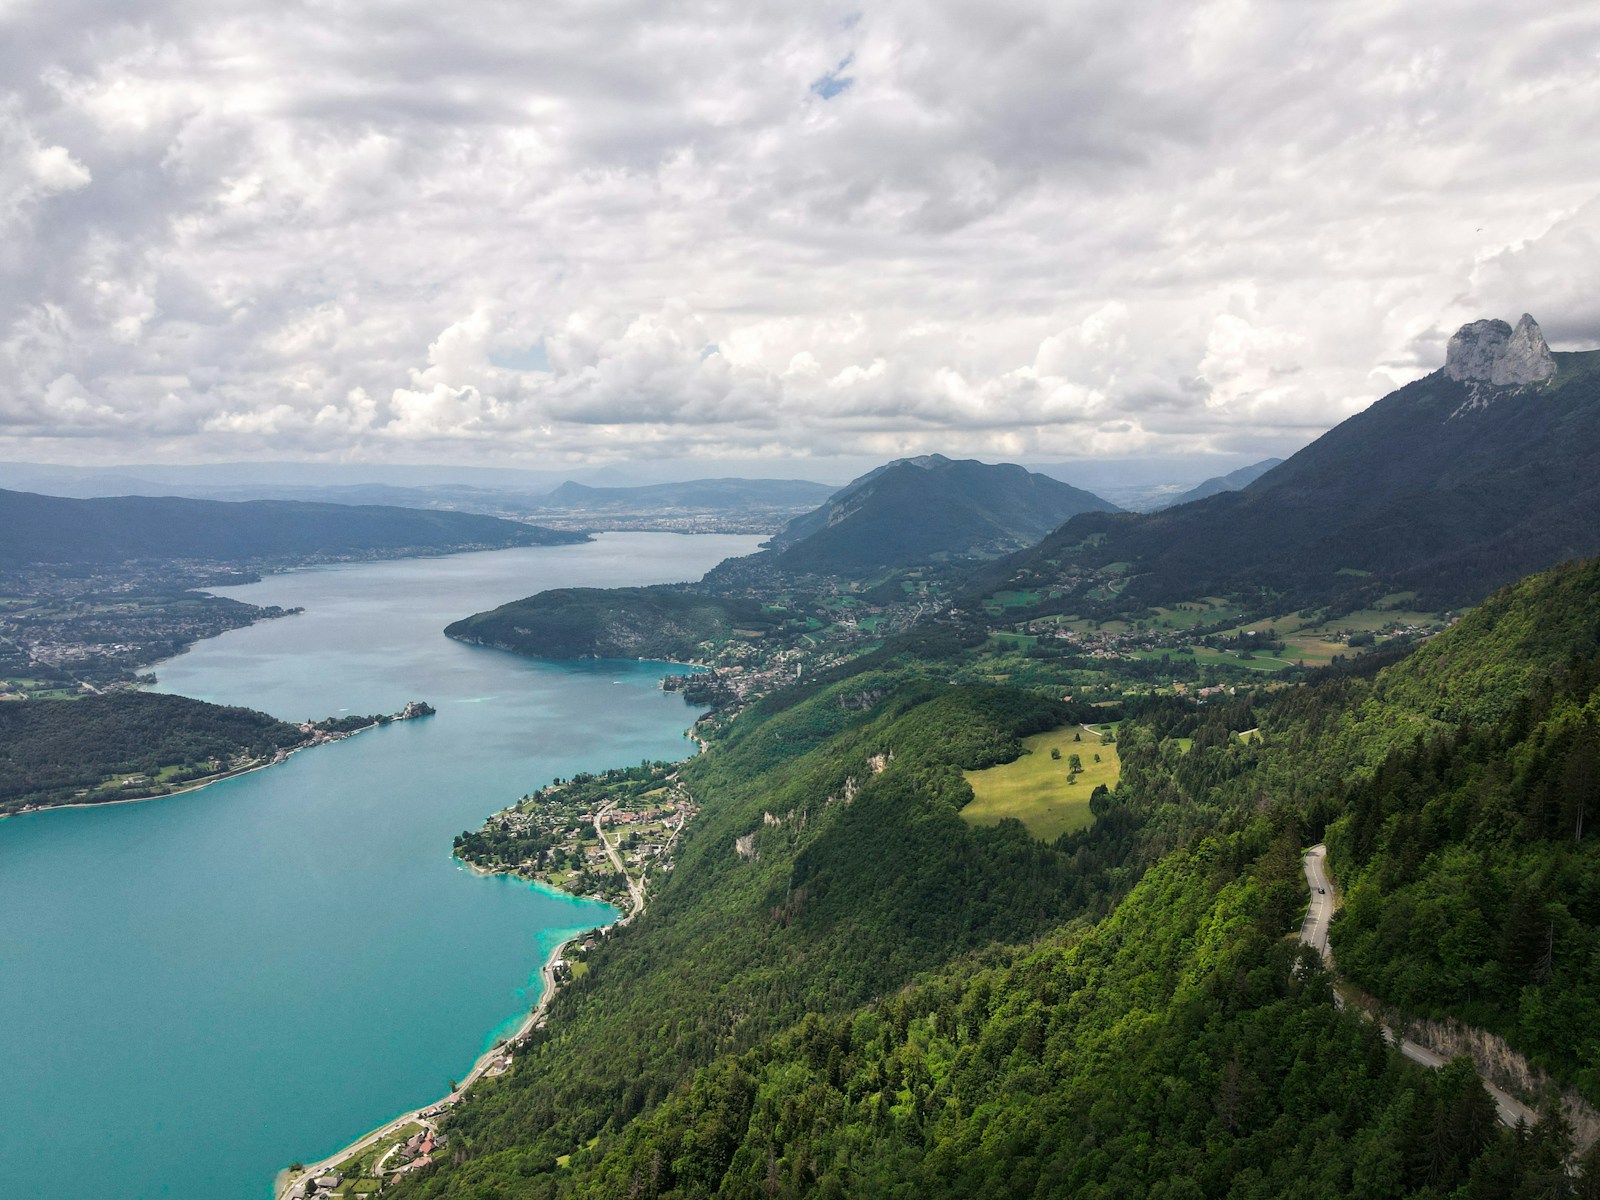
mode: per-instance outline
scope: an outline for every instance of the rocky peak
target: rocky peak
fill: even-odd
[[[1486,383],[1496,386],[1525,386],[1551,377],[1557,369],[1541,330],[1530,314],[1524,314],[1515,329],[1502,320],[1481,320],[1464,325],[1452,337],[1448,345],[1445,372],[1453,380]]]

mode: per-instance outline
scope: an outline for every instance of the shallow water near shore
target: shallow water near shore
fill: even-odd
[[[42,812],[0,821],[0,1193],[49,1200],[86,1197],[265,1200],[276,1172],[292,1160],[315,1161],[398,1113],[438,1098],[505,1029],[537,1001],[544,956],[570,930],[614,920],[612,908],[466,870],[450,856],[452,836],[557,776],[692,753],[684,732],[698,712],[657,687],[662,663],[537,663],[443,638],[448,621],[548,587],[638,584],[695,578],[724,557],[753,551],[756,537],[610,534],[591,544],[322,568],[278,576],[221,593],[307,612],[228,633],[156,668],[162,690],[262,709],[287,719],[398,711],[409,699],[428,700],[439,712],[294,755],[288,762],[187,794],[136,804]]]

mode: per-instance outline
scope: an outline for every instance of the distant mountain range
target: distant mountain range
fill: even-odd
[[[1023,463],[1028,469],[1086,490],[1122,509],[1138,512],[1151,511],[1171,504],[1205,480],[1221,477],[1251,465],[1250,461],[1235,454],[1169,454],[1115,459],[1083,459],[1054,463]]]
[[[434,553],[469,548],[493,548],[580,542],[586,537],[479,515],[395,507],[257,501],[238,503],[177,498],[137,497],[74,499],[0,490],[0,568],[36,564],[112,564],[130,560],[201,559],[243,561],[264,559],[290,560],[372,554]]]
[[[769,544],[764,558],[785,572],[851,575],[916,564],[1004,554],[1032,543],[1073,515],[1088,512],[1116,512],[1115,506],[1090,493],[1013,464],[990,465],[973,460],[953,460],[938,454],[894,461],[863,476],[832,495],[821,507],[790,522]]]
[[[1085,604],[1155,604],[1211,594],[1272,593],[1293,604],[1370,599],[1395,591],[1415,591],[1423,604],[1470,602],[1534,570],[1600,550],[1600,352],[1551,354],[1531,316],[1514,329],[1500,321],[1467,325],[1452,338],[1446,367],[1390,394],[1243,488],[1146,515],[1089,514],[1077,517],[1032,548],[980,574],[976,591],[1048,585],[1088,599],[1114,574],[1126,580],[1115,598]]]
[[[808,509],[824,502],[836,489],[832,486],[804,480],[779,480],[732,478],[716,478],[626,487],[596,487],[569,480],[535,503],[539,511],[578,513],[660,513],[678,510],[738,512]]]
[[[1154,506],[1158,509],[1174,507],[1224,492],[1240,490],[1252,483],[1268,471],[1280,465],[1284,460],[1276,458],[1269,458],[1226,474],[1212,477],[1202,482],[1191,489],[1169,499],[1164,499]]]
[[[592,517],[599,526],[618,521],[633,527],[646,518],[739,518],[755,530],[772,531],[790,517],[816,507],[836,491],[836,486],[796,479],[715,478],[631,486],[594,486],[571,478],[554,486],[519,481],[516,472],[471,472],[483,482],[425,482],[412,484],[366,481],[343,484],[262,477],[262,470],[242,470],[239,480],[226,481],[210,470],[169,470],[156,479],[130,473],[0,463],[0,479],[18,490],[83,498],[122,496],[173,496],[233,502],[271,500],[350,505],[381,505],[516,518],[545,516],[569,529]]]

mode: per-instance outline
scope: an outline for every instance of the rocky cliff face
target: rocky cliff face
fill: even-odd
[[[1530,314],[1524,314],[1515,329],[1501,320],[1481,320],[1463,326],[1451,339],[1448,346],[1445,373],[1450,379],[1490,384],[1494,386],[1525,386],[1554,376],[1556,367],[1542,332]]]

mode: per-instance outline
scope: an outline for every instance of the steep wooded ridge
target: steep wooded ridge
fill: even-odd
[[[1341,969],[1374,994],[1420,1016],[1454,1018],[1498,1034],[1540,1068],[1600,1102],[1600,861],[1592,824],[1600,815],[1600,570],[1590,564],[1530,580],[1472,616],[1495,631],[1492,644],[1508,662],[1497,668],[1482,639],[1456,654],[1450,641],[1431,652],[1428,675],[1448,674],[1461,691],[1456,696],[1428,686],[1432,704],[1453,707],[1464,720],[1396,751],[1344,798],[1346,813],[1329,831],[1330,854],[1345,879],[1348,900],[1331,933]],[[1513,662],[1550,663],[1555,671],[1524,671],[1520,687]]]
[[[371,554],[391,555],[568,543],[586,540],[585,535],[559,532],[480,515],[405,508],[274,501],[231,502],[162,497],[74,499],[0,490],[0,568],[37,564],[115,564],[135,560],[205,559],[234,561],[293,560]]]
[[[960,771],[1015,757],[1021,736],[1088,715],[1011,688],[950,685],[935,650],[877,657],[868,668],[780,693],[746,712],[712,751],[680,769],[703,811],[641,920],[605,941],[507,1077],[477,1089],[451,1120],[452,1159],[400,1187],[400,1195],[483,1197],[644,1196],[1560,1197],[1595,1194],[1600,1161],[1566,1171],[1571,1136],[1556,1118],[1525,1135],[1502,1131],[1469,1064],[1431,1073],[1403,1062],[1364,1018],[1336,1007],[1319,959],[1291,938],[1305,905],[1298,852],[1331,826],[1332,869],[1355,880],[1346,946],[1360,970],[1361,905],[1418,965],[1406,974],[1407,1004],[1453,1006],[1461,973],[1436,975],[1403,938],[1435,938],[1438,955],[1495,966],[1532,1033],[1592,1003],[1595,835],[1552,780],[1584,780],[1600,627],[1600,561],[1554,571],[1496,596],[1411,657],[1371,675],[1345,669],[1280,693],[1201,707],[1172,697],[1117,726],[1123,781],[1094,799],[1095,824],[1046,846],[1013,822],[975,829],[958,818],[971,793]],[[1513,907],[1481,937],[1426,906],[1435,896],[1402,897],[1403,919],[1386,926],[1383,897],[1432,878],[1468,888],[1450,859],[1498,839],[1495,881]],[[1566,1043],[1526,1043],[1565,1077],[1591,1090],[1588,1060]],[[1517,822],[1534,822],[1536,864],[1510,849]],[[1541,889],[1518,897],[1530,870]]]
[[[1037,545],[979,575],[974,593],[1059,586],[1089,609],[1157,604],[1208,595],[1278,596],[1287,608],[1332,601],[1359,604],[1396,591],[1415,591],[1424,607],[1469,603],[1532,571],[1600,551],[1600,477],[1593,466],[1600,451],[1600,352],[1550,354],[1530,317],[1514,331],[1502,322],[1478,322],[1457,332],[1446,367],[1393,393],[1346,421],[1245,488],[1146,516],[1089,514],[1075,518]],[[1111,565],[1128,583],[1113,600],[1088,600]]]
[[[763,630],[772,623],[759,601],[720,598],[669,587],[598,589],[553,589],[450,624],[444,633],[456,639],[542,658],[567,659],[594,657],[684,660],[695,658],[702,642],[726,636],[737,628]]]
[[[889,463],[847,485],[814,512],[795,519],[771,540],[767,556],[780,571],[857,575],[884,568],[1001,554],[1029,545],[1076,513],[1117,511],[1113,505],[1085,491],[1012,464],[993,465],[932,455]]]

